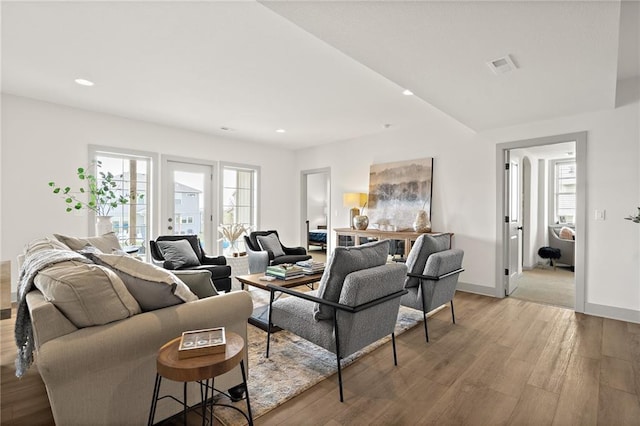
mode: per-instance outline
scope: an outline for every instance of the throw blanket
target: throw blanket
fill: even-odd
[[[16,377],[22,377],[33,362],[33,353],[35,345],[31,320],[26,301],[26,295],[32,290],[34,278],[40,270],[57,263],[72,260],[87,263],[92,263],[91,261],[76,252],[57,249],[43,249],[27,255],[21,269],[18,282],[17,311],[15,326],[15,339],[18,350],[18,354],[16,360]]]

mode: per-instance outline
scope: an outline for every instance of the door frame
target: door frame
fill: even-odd
[[[160,187],[164,189],[170,180],[168,162],[182,163],[192,165],[211,167],[212,176],[211,177],[211,204],[210,209],[212,217],[211,220],[209,240],[211,241],[211,247],[205,247],[206,253],[214,254],[218,254],[218,244],[213,244],[213,241],[218,241],[217,228],[219,221],[218,210],[213,207],[219,205],[218,174],[218,162],[186,157],[167,155],[161,155],[162,178]],[[169,203],[174,200],[168,200],[164,193],[162,197],[161,213],[157,225],[157,235],[163,235],[164,223],[168,215],[169,209]]]
[[[332,187],[331,174],[331,168],[329,167],[315,169],[303,170],[300,173],[300,245],[305,247],[308,236],[306,235],[307,205],[307,176],[315,174],[326,174],[328,183],[327,194],[327,240],[326,253],[330,253],[332,244],[331,233],[331,214],[332,210],[331,205],[331,191]]]
[[[574,141],[576,149],[576,165],[577,169],[576,194],[576,224],[575,281],[575,311],[583,313],[585,309],[586,292],[585,277],[585,261],[587,229],[586,222],[587,218],[586,203],[587,132],[585,131],[502,143],[496,145],[496,243],[496,297],[501,298],[505,297],[506,286],[504,276],[508,257],[508,235],[505,231],[504,220],[505,202],[505,181],[504,164],[505,152],[512,149],[554,144],[558,143]]]

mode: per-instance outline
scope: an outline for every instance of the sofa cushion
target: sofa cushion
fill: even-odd
[[[347,275],[355,271],[382,265],[386,263],[389,251],[389,240],[383,240],[354,247],[336,247],[327,264],[319,285],[317,296],[328,301],[337,302],[339,301],[343,283]],[[333,309],[316,303],[314,310],[314,316],[315,320],[332,319]]]
[[[110,254],[114,252],[122,252],[122,248],[114,232],[111,232],[100,236],[87,237],[81,238],[58,234],[54,234],[57,240],[61,242],[73,250],[78,251],[89,245],[94,246],[104,253]]]
[[[71,261],[67,261],[52,265],[40,271],[34,279],[35,286],[41,291],[45,298],[54,305],[78,328],[100,325],[127,318],[141,312],[140,306],[124,285],[123,281],[110,269],[97,265]]]
[[[185,267],[190,267],[199,266],[200,262],[189,241],[183,239],[174,241],[164,240],[156,242],[161,252],[163,257],[166,261],[170,261],[173,265],[174,269],[179,269]]]
[[[426,263],[431,254],[449,249],[451,240],[449,234],[428,235],[424,234],[417,238],[407,258],[406,264],[409,273],[419,274],[423,274]],[[405,280],[405,288],[417,287],[420,281],[418,278],[412,277],[407,277]]]
[[[143,311],[150,311],[185,302],[198,300],[197,296],[191,292],[186,284],[169,271],[154,265],[140,261],[130,256],[89,252],[85,255],[98,264],[110,268],[120,277],[129,291],[138,302]]]
[[[271,251],[275,257],[284,256],[284,251],[279,240],[277,235],[273,233],[266,235],[261,235],[255,236],[262,250]]]

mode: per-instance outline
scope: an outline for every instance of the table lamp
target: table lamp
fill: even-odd
[[[349,221],[351,229],[355,229],[353,222],[354,217],[360,215],[360,210],[359,208],[365,205],[367,201],[367,193],[344,193],[343,198],[343,203],[344,207],[350,207],[350,221]]]

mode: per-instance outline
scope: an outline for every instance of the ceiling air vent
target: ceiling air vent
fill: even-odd
[[[492,71],[496,74],[501,74],[512,71],[516,69],[516,67],[509,55],[487,62],[488,65]]]

